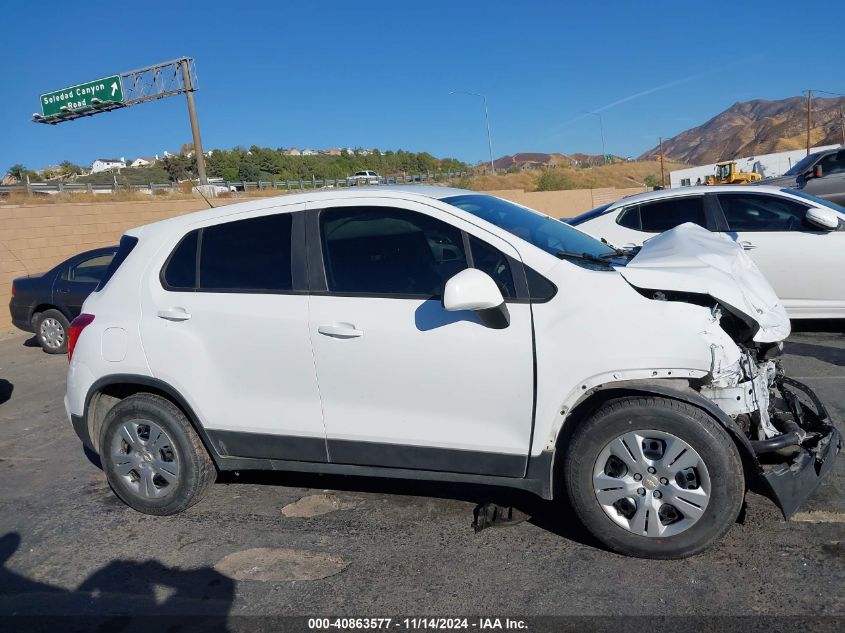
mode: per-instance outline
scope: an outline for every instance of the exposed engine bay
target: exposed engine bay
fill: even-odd
[[[762,343],[754,340],[755,324],[741,313],[717,302],[710,297],[675,296],[661,292],[651,297],[658,300],[681,300],[702,305],[709,303],[712,323],[730,335],[737,347],[734,353],[715,342],[711,343],[712,364],[710,375],[695,385],[697,390],[731,418],[746,439],[755,456],[760,472],[787,519],[809,497],[832,466],[835,457],[842,447],[841,436],[834,426],[826,409],[811,388],[785,375],[781,360],[783,341]]]

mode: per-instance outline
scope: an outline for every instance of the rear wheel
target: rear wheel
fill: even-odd
[[[741,461],[735,445],[725,429],[704,411],[686,403],[665,398],[629,397],[607,402],[575,430],[568,447],[565,465],[566,484],[573,506],[583,523],[599,540],[620,553],[649,558],[681,558],[700,552],[728,531],[740,512],[744,494],[744,479]]]
[[[165,515],[178,513],[200,501],[216,478],[216,470],[208,454],[184,413],[169,400],[153,394],[136,394],[123,400],[111,409],[104,420],[100,449],[101,460],[110,485],[119,498],[131,507],[146,514]]]
[[[59,311],[55,309],[49,309],[39,314],[36,319],[35,324],[36,337],[40,345],[45,352],[51,354],[62,354],[67,352],[67,334],[69,327],[69,323],[65,316]]]

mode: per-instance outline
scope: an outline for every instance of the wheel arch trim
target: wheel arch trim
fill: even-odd
[[[75,430],[82,441],[89,449],[96,451],[95,444],[90,435],[90,408],[94,397],[108,387],[117,386],[137,387],[153,389],[164,394],[169,398],[184,412],[215,464],[219,464],[219,456],[199,417],[188,402],[177,389],[162,380],[149,376],[138,374],[111,374],[98,378],[89,388],[85,397],[83,412],[81,416],[72,416]]]
[[[664,397],[685,402],[705,411],[727,430],[739,450],[747,476],[752,475],[757,482],[763,481],[762,469],[749,440],[734,420],[723,411],[714,403],[690,387],[688,381],[681,379],[656,379],[652,380],[639,380],[621,381],[598,386],[585,392],[568,411],[555,439],[555,452],[562,447],[564,439],[568,437],[574,429],[587,405],[594,402],[598,404],[614,397],[616,392],[621,397],[640,394]]]

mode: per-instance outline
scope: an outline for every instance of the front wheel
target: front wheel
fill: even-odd
[[[725,429],[703,410],[680,401],[653,397],[627,397],[607,402],[576,429],[567,448],[565,467],[566,486],[574,508],[586,528],[605,544],[620,553],[647,558],[683,558],[702,551],[727,532],[738,516],[743,502],[745,486],[741,460],[735,445]]]

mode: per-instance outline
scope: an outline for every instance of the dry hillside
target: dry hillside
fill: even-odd
[[[660,175],[660,165],[658,161],[638,161],[636,162],[624,162],[588,168],[559,167],[546,170],[527,170],[515,173],[492,176],[486,175],[475,176],[460,185],[476,190],[491,190],[522,189],[526,191],[536,191],[542,177],[548,186],[544,190],[592,189],[608,187],[625,188],[633,187],[643,184],[649,176],[659,183]],[[664,165],[667,183],[670,170],[682,168],[688,165],[666,161]]]
[[[806,97],[794,97],[777,101],[759,100],[737,103],[700,126],[687,130],[664,142],[664,156],[695,165],[700,165],[732,158],[802,148],[806,146]],[[813,123],[811,131],[811,145],[837,144],[842,142],[840,109],[845,110],[845,98],[814,98],[813,103]],[[643,154],[640,158],[655,158],[660,150],[656,147]]]

